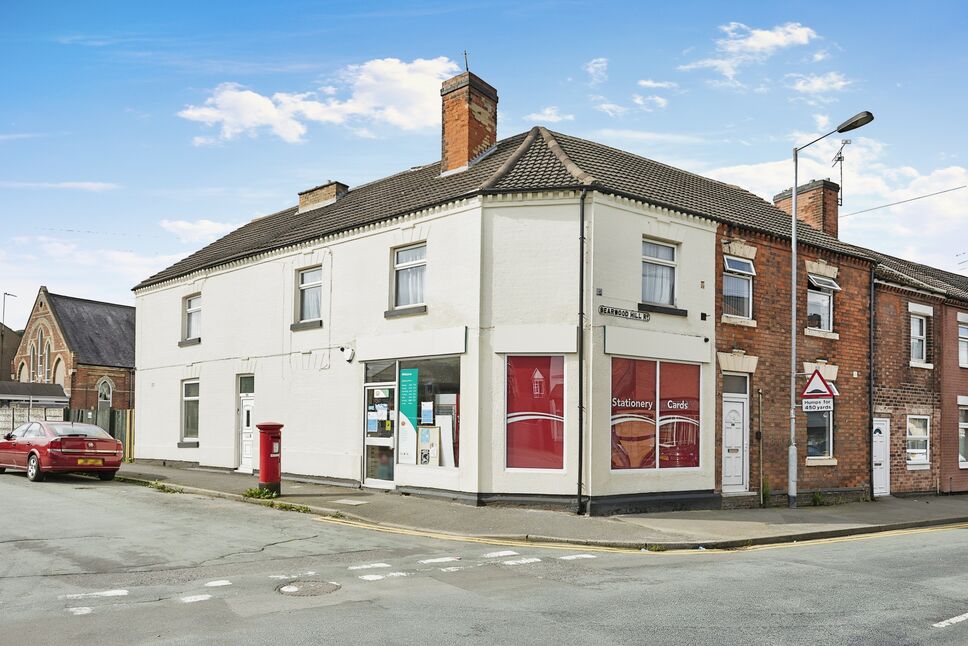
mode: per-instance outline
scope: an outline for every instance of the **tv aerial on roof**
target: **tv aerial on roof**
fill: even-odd
[[[845,146],[852,143],[850,139],[842,139],[840,147],[832,160],[832,167],[839,165],[840,177],[840,189],[838,193],[838,206],[843,206],[843,163],[845,159],[843,153]]]

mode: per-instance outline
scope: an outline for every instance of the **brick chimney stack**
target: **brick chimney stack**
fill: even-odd
[[[839,214],[838,197],[840,189],[839,185],[827,179],[811,181],[799,187],[797,196],[798,200],[797,209],[799,219],[811,226],[826,233],[834,238],[838,238],[839,222]],[[792,213],[792,189],[788,189],[774,196],[773,201],[776,206],[787,213]]]
[[[340,182],[331,180],[324,184],[298,193],[299,200],[298,213],[300,213],[331,204],[348,192],[348,186]]]
[[[466,168],[470,162],[496,144],[497,109],[498,97],[497,90],[472,73],[465,72],[443,82],[441,89],[442,105],[441,172],[445,173]]]

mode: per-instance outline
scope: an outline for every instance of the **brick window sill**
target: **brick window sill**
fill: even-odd
[[[723,314],[720,321],[725,324],[757,328],[757,320]]]
[[[910,367],[915,368],[933,370],[934,368],[934,364],[930,363],[915,361],[910,361]]]
[[[427,305],[421,305],[419,306],[415,306],[389,310],[385,311],[384,316],[386,319],[392,318],[423,314],[427,313]]]
[[[906,466],[908,471],[930,470],[931,466],[929,463],[908,463]]]
[[[178,347],[187,347],[201,344],[201,339],[202,338],[198,337],[190,339],[185,339],[178,342]]]
[[[648,303],[639,303],[636,309],[640,312],[645,312],[670,315],[673,316],[688,317],[688,311],[686,310],[664,305],[660,305]]]
[[[180,448],[198,448],[200,443],[196,440],[194,441],[182,441],[178,442],[177,447]]]
[[[323,324],[321,320],[311,320],[309,321],[302,321],[291,324],[290,329],[292,331],[298,331],[312,329],[317,329],[322,328]]]
[[[839,340],[840,338],[839,334],[835,332],[827,331],[814,328],[807,328],[803,331],[805,335],[833,340]]]
[[[807,458],[805,461],[805,466],[809,467],[830,466],[837,466],[839,461],[835,458]]]

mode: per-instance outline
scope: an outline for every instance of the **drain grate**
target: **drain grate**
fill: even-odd
[[[312,580],[296,580],[291,582],[283,583],[276,587],[276,591],[287,596],[319,596],[337,591],[342,587],[339,584],[331,582]]]

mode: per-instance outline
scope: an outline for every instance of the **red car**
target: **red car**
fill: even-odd
[[[101,480],[112,480],[120,466],[123,455],[122,444],[98,426],[81,423],[49,421],[45,422],[29,422],[4,435],[0,441],[0,474],[7,469],[26,470],[28,479],[35,482],[42,481],[48,473],[80,472],[97,474]]]

